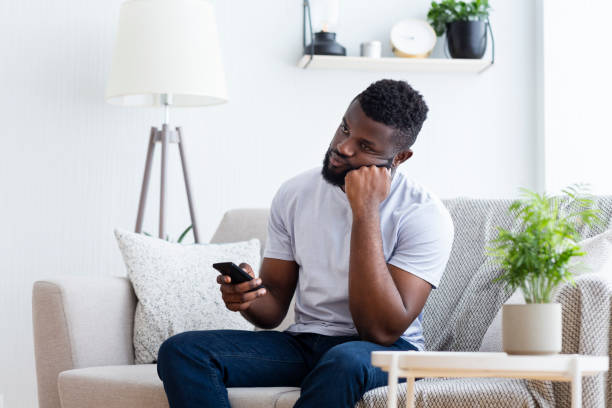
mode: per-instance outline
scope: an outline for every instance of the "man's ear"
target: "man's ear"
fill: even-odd
[[[411,149],[407,149],[407,150],[400,151],[395,157],[393,161],[393,165],[394,167],[398,167],[399,165],[407,160],[413,155],[413,151]]]

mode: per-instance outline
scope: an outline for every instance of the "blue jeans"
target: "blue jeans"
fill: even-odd
[[[291,334],[287,332],[267,331],[213,330],[209,331],[188,331],[170,337],[161,346],[158,353],[157,372],[162,381],[171,408],[230,407],[226,387],[261,387],[284,386],[301,387],[301,396],[294,406],[325,408],[353,407],[368,390],[387,384],[387,373],[371,365],[371,352],[381,350],[417,350],[412,344],[400,338],[393,345],[386,347],[367,341],[361,341],[358,336],[328,336],[309,333]]]

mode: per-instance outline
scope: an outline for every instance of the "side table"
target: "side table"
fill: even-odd
[[[571,382],[571,408],[580,408],[582,393],[582,376],[588,376],[608,371],[608,356],[588,356],[571,354],[544,355],[540,356],[510,355],[504,353],[476,352],[374,351],[371,357],[372,364],[388,372],[389,376],[388,386],[389,390],[387,408],[397,408],[397,393],[398,377],[407,378],[406,408],[414,408],[414,378],[433,377],[500,377]]]

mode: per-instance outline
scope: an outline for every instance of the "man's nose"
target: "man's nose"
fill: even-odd
[[[336,149],[341,155],[349,157],[353,155],[354,153],[354,148],[349,138],[346,139],[337,144]]]

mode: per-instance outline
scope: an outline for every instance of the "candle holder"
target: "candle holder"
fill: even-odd
[[[346,48],[341,45],[335,41],[336,33],[330,32],[321,31],[314,34],[314,47],[312,47],[312,44],[306,47],[308,49],[313,48],[313,53],[317,55],[337,55],[346,56]]]
[[[337,17],[338,0],[328,0],[330,6],[328,15],[324,16],[322,27],[320,31],[314,32],[311,11],[310,0],[304,0],[303,7],[303,46],[305,55],[310,55],[310,58],[303,68],[307,68],[314,55],[331,55],[346,56],[346,48],[336,41],[336,33],[331,31],[331,27],[336,23]],[[309,36],[310,42],[307,46],[307,31],[309,31]],[[308,26],[309,30],[307,30],[307,18],[308,20]]]

